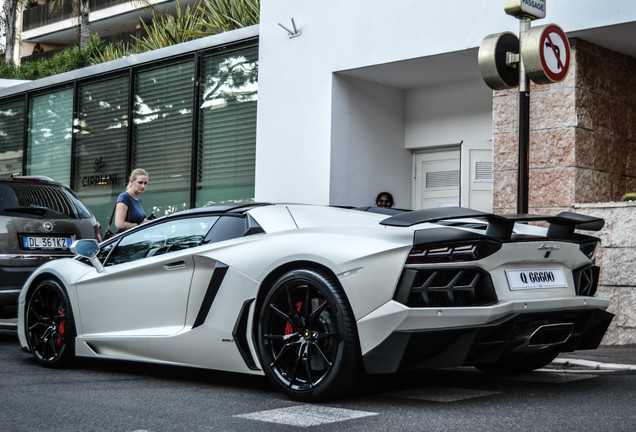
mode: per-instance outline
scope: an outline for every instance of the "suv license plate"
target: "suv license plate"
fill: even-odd
[[[32,236],[28,237],[26,235],[23,239],[23,247],[26,249],[59,249],[68,250],[72,242],[70,237],[38,237]]]
[[[550,288],[556,288],[567,287],[567,283],[563,269],[559,268],[544,268],[540,269],[506,270],[506,274],[508,281],[511,290],[539,289]]]

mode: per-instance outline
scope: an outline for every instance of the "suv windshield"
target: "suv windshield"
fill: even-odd
[[[74,202],[80,201],[62,187],[56,185],[32,183],[9,182],[0,184],[0,211],[14,211],[26,213],[31,211],[35,212],[43,209],[52,210],[72,218],[79,218],[78,213],[83,213],[82,218],[90,217],[90,214],[83,205],[79,210]]]

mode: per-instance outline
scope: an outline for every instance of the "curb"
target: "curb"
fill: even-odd
[[[587,360],[577,359],[561,359],[557,358],[551,362],[552,365],[556,365],[563,368],[572,367],[581,367],[589,369],[598,370],[625,371],[636,371],[636,365],[621,364],[611,363],[605,363]]]

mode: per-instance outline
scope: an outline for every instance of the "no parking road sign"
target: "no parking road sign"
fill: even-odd
[[[567,37],[561,28],[554,24],[549,24],[544,26],[534,27],[530,29],[521,42],[521,55],[528,77],[537,84],[548,84],[562,81],[567,75],[570,64],[570,46]]]

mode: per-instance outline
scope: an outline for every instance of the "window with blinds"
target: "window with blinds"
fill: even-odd
[[[27,154],[26,175],[44,175],[64,184],[70,184],[70,178],[73,102],[73,88],[68,88],[58,91],[32,96],[30,101],[29,116],[29,127],[27,131]]]
[[[142,198],[143,206],[147,214],[153,212],[158,216],[175,211],[190,208],[190,192],[195,71],[194,59],[140,69],[135,75],[134,88],[132,162],[133,168],[143,168],[149,173],[149,185]]]
[[[22,173],[23,151],[24,115],[24,98],[19,98],[14,100],[4,101],[0,106],[0,177],[7,177],[11,174],[16,173]]]
[[[128,175],[126,171],[127,149],[129,77],[127,73],[100,80],[93,80],[78,85],[78,112],[75,121],[75,154],[74,187],[77,194],[91,209],[100,223],[106,226],[118,194],[125,190]]]
[[[198,149],[196,206],[200,206],[231,202],[254,201],[257,89],[258,61],[258,47],[254,45],[246,48],[203,55],[201,59],[201,74]]]

